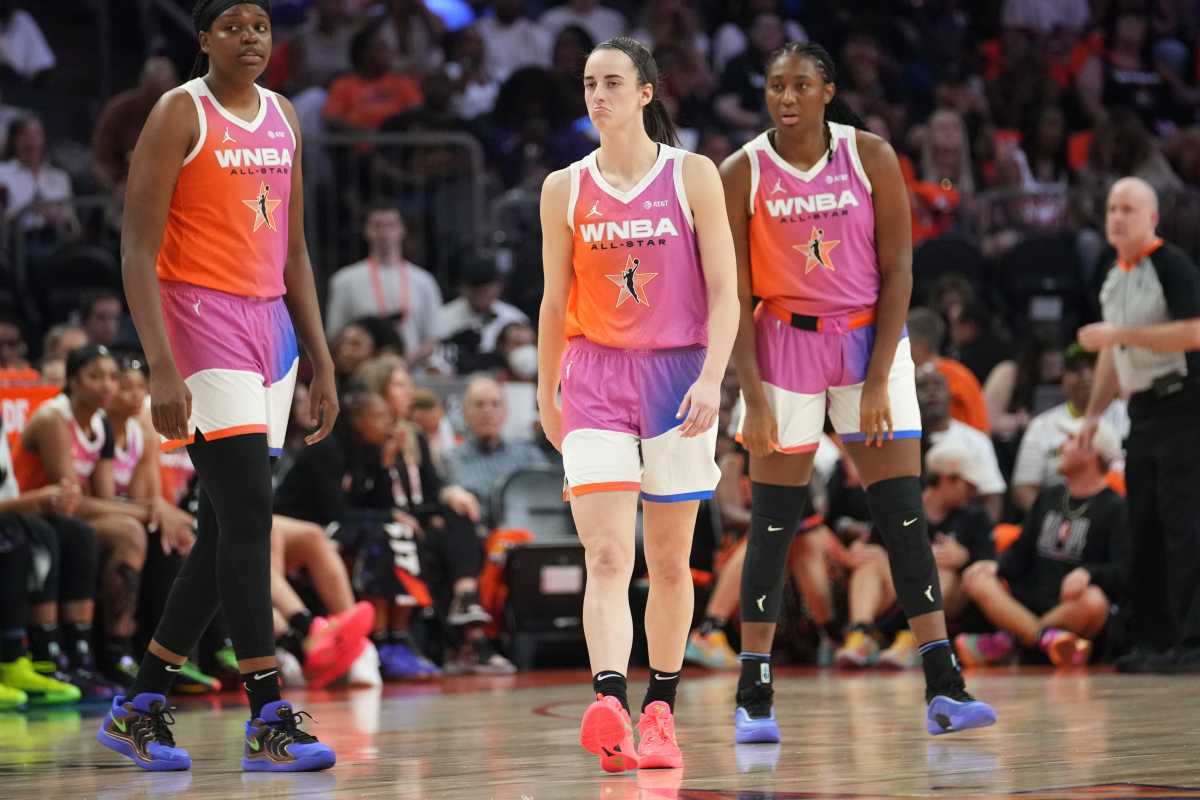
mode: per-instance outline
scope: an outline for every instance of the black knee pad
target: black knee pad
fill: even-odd
[[[741,618],[743,622],[758,623],[774,623],[778,618],[787,571],[788,553],[808,504],[808,487],[779,486],[754,482],[751,486],[752,500],[752,514],[740,590]]]
[[[908,618],[942,610],[943,604],[936,564],[933,557],[923,505],[920,480],[915,477],[899,477],[876,482],[867,488],[868,501],[873,521],[881,536],[887,549],[893,581],[898,598]]]
[[[57,534],[60,558],[58,595],[63,602],[94,598],[99,564],[99,546],[96,532],[86,523],[73,517],[53,516],[45,519]]]

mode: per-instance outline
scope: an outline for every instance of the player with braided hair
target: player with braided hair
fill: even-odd
[[[248,771],[301,771],[327,769],[336,762],[333,750],[298,727],[302,717],[280,696],[270,589],[270,539],[273,497],[270,456],[283,446],[298,366],[297,333],[315,367],[309,401],[320,428],[305,440],[311,445],[329,434],[338,412],[332,362],[325,339],[304,235],[300,129],[291,103],[255,83],[267,67],[272,47],[270,0],[199,0],[192,16],[207,71],[160,98],[140,136],[131,161],[122,232],[122,267],[128,303],[147,357],[153,424],[168,448],[186,446],[200,480],[197,538],[173,586],[130,693],[116,697],[97,734],[98,741],[147,770],[189,769],[190,754],[175,745],[164,695],[218,610],[223,606],[251,711],[244,733],[242,768]]]
[[[770,654],[782,595],[788,550],[803,515],[814,456],[827,414],[866,484],[873,520],[887,546],[897,594],[920,645],[926,678],[927,730],[935,734],[994,724],[995,711],[968,695],[948,641],[937,574],[922,506],[920,437],[921,423],[905,322],[912,286],[912,246],[908,197],[896,156],[889,143],[866,131],[861,120],[837,95],[834,62],[820,45],[789,43],[772,54],[767,62],[765,100],[774,125],[727,159],[722,167],[727,209],[736,246],[742,314],[733,357],[739,375],[745,411],[739,435],[750,456],[752,516],[741,589],[742,672],[738,687],[735,726],[737,742],[777,742],[781,739],[774,713]]]

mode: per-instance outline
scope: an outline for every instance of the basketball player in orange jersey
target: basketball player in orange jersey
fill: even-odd
[[[699,501],[711,497],[720,473],[714,462],[720,388],[737,328],[734,256],[716,168],[708,159],[676,149],[673,126],[658,96],[658,70],[647,48],[631,38],[619,37],[596,46],[585,65],[584,97],[601,145],[591,155],[546,178],[541,198],[545,283],[540,319],[538,399],[542,424],[551,442],[562,451],[572,511],[585,550],[587,573],[583,617],[596,697],[581,723],[581,745],[599,756],[604,770],[682,767],[682,756],[675,740],[673,708],[694,602],[688,559]],[[638,728],[641,743],[634,749],[625,677],[633,638],[628,592],[635,554],[635,517],[640,493],[644,511],[644,549],[651,584],[645,622],[651,671]]]
[[[189,753],[174,744],[165,697],[172,680],[220,607],[224,608],[252,712],[244,733],[242,768],[249,771],[298,771],[326,769],[335,763],[334,751],[298,727],[301,717],[279,694],[270,591],[270,540],[272,505],[270,450],[282,446],[296,377],[298,351],[292,318],[315,370],[310,403],[321,428],[306,439],[311,445],[328,435],[338,412],[332,362],[325,342],[304,235],[300,129],[291,103],[254,83],[267,67],[272,45],[269,0],[199,0],[192,15],[208,72],[163,96],[153,110],[135,148],[128,179],[122,237],[123,273],[128,302],[148,361],[153,424],[171,447],[186,445],[201,482],[196,541],[171,590],[159,624],[128,695],[116,697],[97,734],[98,741],[147,770],[189,769]]]
[[[911,226],[908,199],[896,155],[887,142],[865,131],[862,122],[836,95],[833,61],[820,45],[790,43],[768,58],[764,100],[775,125],[726,160],[722,167],[728,213],[736,247],[741,318],[734,353],[745,409],[740,436],[750,455],[752,515],[741,585],[742,663],[735,714],[735,740],[740,743],[781,741],[774,713],[770,657],[792,539],[802,520],[815,451],[828,413],[865,483],[873,520],[886,545],[897,594],[920,646],[926,679],[927,731],[935,735],[995,723],[995,711],[968,694],[948,642],[937,571],[922,504],[920,426],[912,359],[904,326],[911,293]]]

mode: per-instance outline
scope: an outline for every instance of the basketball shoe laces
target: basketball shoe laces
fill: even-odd
[[[270,725],[270,730],[267,735],[267,739],[276,739],[282,737],[281,745],[285,745],[290,743],[307,744],[318,742],[318,738],[305,732],[298,727],[306,716],[310,720],[315,721],[311,715],[304,711],[298,711],[289,715],[285,714],[281,715],[280,722]]]
[[[651,728],[643,733],[642,740],[643,745],[648,743],[652,745],[668,743],[673,737],[673,722],[669,717],[662,715],[654,715],[652,720],[653,724]]]
[[[175,744],[170,726],[175,724],[175,719],[171,713],[175,707],[167,707],[156,701],[148,712],[141,712],[141,717],[133,726],[134,737],[142,744],[157,742],[173,748]]]

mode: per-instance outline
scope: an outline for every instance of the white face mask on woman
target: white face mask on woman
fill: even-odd
[[[509,369],[515,378],[528,381],[536,378],[538,367],[538,354],[536,345],[531,344],[518,346],[509,352],[507,359]]]

